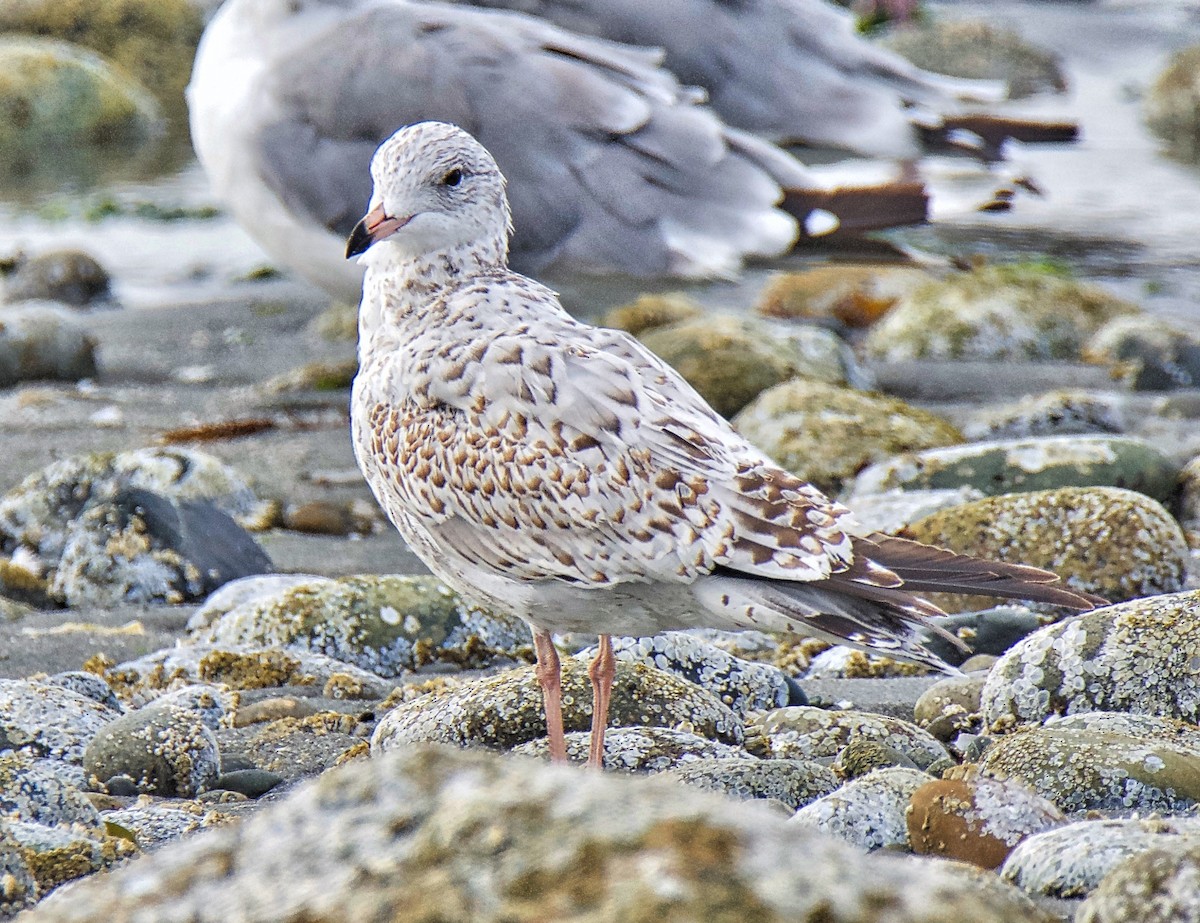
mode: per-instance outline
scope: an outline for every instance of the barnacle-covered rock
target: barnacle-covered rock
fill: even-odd
[[[835,775],[828,769],[812,761],[775,759],[765,760],[751,757],[700,759],[689,762],[665,774],[683,783],[719,792],[739,800],[774,799],[795,810],[803,805],[836,789],[839,783]]]
[[[1183,587],[1188,558],[1187,544],[1179,525],[1162,505],[1138,492],[1113,488],[1062,489],[991,497],[936,513],[907,526],[903,536],[974,556],[1044,568],[1058,574],[1067,586],[1117,601],[1174,592]],[[949,611],[978,610],[992,602],[989,596],[937,596],[937,602]]]
[[[1050,392],[1003,406],[984,409],[973,413],[963,428],[964,435],[973,440],[1010,440],[1036,437],[1093,434],[1118,434],[1124,432],[1125,426],[1121,410],[1113,396],[1094,392],[1067,389]]]
[[[0,749],[10,749],[34,757],[43,757],[75,763],[82,762],[84,749],[98,731],[113,720],[119,717],[119,713],[87,697],[66,688],[33,680],[0,679]]]
[[[1200,590],[1138,599],[1092,611],[1040,629],[1017,644],[992,667],[980,697],[985,721],[994,724],[1039,724],[1048,716],[1087,711],[1116,711],[1176,718],[1200,724],[1200,671],[1196,655],[1200,648]]]
[[[818,381],[796,378],[768,388],[742,409],[732,421],[738,431],[777,463],[827,492],[836,492],[865,467],[901,453],[959,444],[963,435],[949,421],[889,396],[860,391]]]
[[[216,737],[201,715],[175,704],[156,702],[118,718],[101,729],[88,745],[83,758],[85,770],[103,784],[118,776],[128,777],[139,791],[169,797],[193,797],[211,787],[220,771],[220,757]]]
[[[127,841],[97,833],[81,827],[53,826],[17,821],[8,821],[7,831],[36,882],[40,893],[47,893],[59,885],[115,864],[118,860],[135,855],[135,847]]]
[[[744,750],[682,729],[652,726],[614,728],[606,732],[602,765],[605,770],[629,773],[659,773],[699,761],[742,759],[750,758]],[[573,732],[566,735],[566,753],[569,762],[582,763],[589,757],[590,732]],[[513,753],[549,758],[548,741],[540,737],[515,747]]]
[[[1200,920],[1200,838],[1189,838],[1185,841],[1161,845],[1135,854],[1114,864],[1077,912],[1074,923],[1123,923],[1134,920],[1144,923],[1179,923],[1186,920]]]
[[[810,706],[796,706],[767,712],[757,717],[747,727],[747,747],[753,752],[777,758],[813,759],[834,758],[854,737],[878,741],[908,756],[918,767],[923,768],[949,755],[943,745],[928,733],[905,721],[883,715],[847,710],[827,710]]]
[[[335,578],[311,577],[295,583],[267,579],[256,593],[254,584],[234,584],[229,597],[214,597],[193,616],[188,629],[193,643],[223,646],[272,647],[321,653],[387,678],[438,661],[466,668],[483,666],[497,659],[516,659],[529,652],[529,630],[520,620],[473,609],[433,577],[366,575]]]
[[[51,760],[33,760],[14,753],[0,754],[0,812],[5,816],[43,825],[78,825],[98,833],[103,832],[103,826],[97,811],[78,788],[66,783],[60,774],[51,769]]]
[[[229,816],[209,809],[197,801],[175,800],[154,802],[146,799],[125,808],[104,811],[101,815],[104,822],[114,825],[133,834],[139,847],[143,849],[154,849],[182,836],[199,830],[229,822]]]
[[[434,692],[393,708],[380,719],[372,739],[372,751],[382,751],[419,742],[440,742],[505,750],[547,734],[541,692],[532,667],[524,667],[469,682],[443,692]],[[670,673],[638,663],[617,661],[609,717],[609,728],[637,726],[683,727],[705,738],[740,745],[744,735],[740,718],[711,693]],[[587,731],[591,725],[591,688],[586,663],[571,658],[563,663],[562,688],[564,728],[568,731]]]
[[[893,767],[874,771],[851,781],[835,791],[804,806],[795,814],[789,823],[821,831],[847,841],[862,849],[874,850],[886,847],[909,848],[906,812],[913,793],[931,779],[925,773],[912,769]]]
[[[224,761],[238,757],[249,766],[275,773],[287,780],[293,780],[323,772],[357,754],[366,752],[369,729],[356,715],[322,712],[301,718],[282,718],[268,723],[239,728],[223,728],[216,734]]]

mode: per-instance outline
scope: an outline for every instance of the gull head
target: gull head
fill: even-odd
[[[505,258],[511,224],[504,179],[491,154],[469,134],[456,126],[438,122],[421,122],[401,128],[378,148],[370,165],[374,187],[368,212],[354,229],[347,243],[347,258],[360,257],[367,263],[405,261],[444,254],[449,257],[464,251],[488,256],[499,262]]]

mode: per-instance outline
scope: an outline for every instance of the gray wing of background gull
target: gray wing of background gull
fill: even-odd
[[[781,143],[799,143],[848,150],[875,156],[911,156],[919,152],[912,106],[926,106],[940,113],[964,99],[993,103],[1004,95],[1000,84],[956,79],[926,72],[894,53],[870,43],[855,32],[851,15],[822,0],[457,0],[477,6],[513,9],[542,18],[575,32],[638,45],[663,47],[666,65],[682,82],[707,88],[712,106],[727,123]]]
[[[454,122],[478,137],[493,153],[507,179],[514,215],[513,263],[524,271],[539,272],[549,267],[640,275],[708,276],[734,273],[746,257],[778,255],[797,239],[797,220],[778,208],[785,187],[819,186],[803,165],[776,147],[728,127],[658,64],[660,53],[576,35],[522,15],[397,0],[228,0],[209,26],[199,51],[189,95],[194,142],[213,184],[238,218],[276,258],[329,288],[356,298],[358,275],[347,278],[341,245],[371,194],[368,165],[376,145],[403,124],[430,119]],[[300,245],[287,220],[329,233],[330,255]],[[262,213],[273,209],[287,212],[269,220]],[[263,198],[262,186],[274,193],[275,203]]]

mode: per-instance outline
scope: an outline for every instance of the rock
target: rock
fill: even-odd
[[[64,687],[94,700],[118,713],[122,713],[124,709],[108,682],[102,677],[90,672],[78,671],[66,671],[45,678],[47,683]]]
[[[974,656],[1000,656],[1016,643],[1044,625],[1042,617],[1027,606],[1012,604],[1006,604],[979,611],[964,612],[933,619],[934,623],[966,643]],[[926,647],[949,663],[965,671],[968,658],[963,651],[939,635],[927,633]]]
[[[10,31],[70,40],[99,53],[158,94],[165,104],[178,106],[190,75],[191,63],[204,24],[200,13],[188,0],[6,0],[0,13],[0,31]]]
[[[706,312],[701,305],[682,292],[681,293],[645,294],[626,304],[610,309],[599,320],[601,326],[616,328],[637,336],[649,330],[703,317]]]
[[[838,754],[831,766],[834,775],[840,779],[848,780],[861,777],[877,770],[894,767],[913,769],[919,769],[916,763],[905,754],[876,740],[870,740],[863,737],[852,737],[847,744]],[[943,758],[934,762],[931,766],[941,762]]]
[[[746,728],[747,748],[752,752],[777,758],[821,759],[834,757],[855,737],[882,743],[906,755],[921,768],[949,755],[941,743],[915,725],[888,716],[847,710],[827,710],[811,706],[797,706],[767,712],[753,720]]]
[[[332,579],[313,576],[297,583],[274,581],[234,585],[238,601],[232,606],[226,601],[234,597],[216,597],[195,613],[188,627],[192,643],[242,647],[273,647],[321,653],[387,678],[431,663],[444,662],[463,668],[481,667],[499,659],[512,660],[526,655],[530,645],[529,629],[519,620],[470,608],[435,578],[420,576],[361,575]]]
[[[291,394],[313,391],[322,392],[341,391],[349,388],[358,370],[358,361],[355,356],[344,360],[326,361],[320,360],[307,363],[288,371],[272,377],[260,385],[261,392],[268,395]]]
[[[967,862],[989,870],[999,868],[1014,847],[1029,836],[1064,824],[1063,815],[1054,804],[1015,780],[990,778],[973,774],[961,779],[941,779],[927,782],[912,794],[907,814],[908,833],[913,851],[919,854],[940,856]]]
[[[902,455],[872,465],[862,470],[854,484],[854,494],[872,494],[895,489],[920,490],[971,487],[990,496],[1068,487],[1113,486],[1136,490],[1164,503],[1173,496],[1178,468],[1169,458],[1144,440],[1121,436],[1078,436],[1074,435],[983,442],[926,450]]]
[[[33,760],[10,752],[0,756],[0,811],[4,816],[49,826],[64,825],[77,825],[97,833],[103,833],[103,826],[98,812],[80,790],[68,784],[49,766],[50,760]]]
[[[104,146],[135,147],[159,136],[165,129],[156,103],[145,90],[95,54],[65,42],[0,34],[0,151],[4,174],[17,175],[33,172],[47,149],[72,149],[93,150]]]
[[[1001,875],[1029,893],[1068,898],[1084,896],[1097,887],[1108,873],[1130,858],[1153,849],[1200,846],[1200,829],[1193,820],[1149,818],[1145,819],[1083,820],[1029,837],[1014,849],[1002,868]],[[1147,920],[1143,914],[1147,908],[1144,904],[1142,911],[1127,920]]]
[[[789,823],[837,837],[867,851],[890,847],[909,848],[905,814],[912,794],[931,779],[925,773],[912,769],[895,767],[877,770],[849,782],[837,790],[804,806],[793,817]]]
[[[803,673],[803,679],[807,682],[815,680],[856,679],[902,676],[922,676],[929,673],[929,668],[922,665],[910,663],[872,654],[844,645],[834,645],[812,656],[807,668]]]
[[[750,759],[744,750],[681,729],[652,726],[642,727],[614,727],[606,734],[602,761],[604,770],[627,773],[660,773],[700,760]],[[589,756],[590,732],[573,732],[566,735],[566,752],[569,763],[583,764]],[[548,742],[544,737],[528,741],[513,748],[512,753],[549,759]]]
[[[25,861],[18,843],[8,828],[8,824],[0,821],[0,879],[3,883],[0,893],[0,916],[7,918],[36,903],[41,895],[33,875]]]
[[[89,503],[99,504],[129,489],[144,489],[176,502],[206,500],[248,527],[270,505],[259,501],[245,481],[228,466],[212,455],[191,449],[161,447],[139,449],[117,453],[98,453],[61,459],[27,477],[0,499],[0,547],[30,570],[35,578],[51,574],[58,566],[73,525]]]
[[[1159,391],[1200,387],[1200,337],[1188,330],[1169,324],[1162,319],[1137,315],[1115,318],[1098,330],[1086,343],[1082,354],[1085,360],[1110,367],[1114,380],[1136,391]]]
[[[613,650],[617,660],[633,663],[639,663],[673,673],[711,693],[738,715],[751,711],[770,709],[803,703],[793,700],[803,697],[803,692],[789,676],[773,665],[739,658],[689,633],[675,631],[644,638],[612,638]],[[593,647],[575,654],[576,658],[590,662],[597,650]]]
[[[170,705],[181,708],[198,718],[207,728],[214,731],[232,723],[232,716],[239,702],[239,696],[222,687],[201,683],[196,683],[183,686],[164,693],[155,698],[147,707],[159,708]]]
[[[379,522],[378,508],[368,510],[358,501],[342,502],[318,500],[285,509],[283,524],[286,529],[312,534],[343,536],[370,534]]]
[[[648,330],[640,337],[646,346],[677,369],[722,416],[731,417],[767,388],[792,378],[801,377],[833,384],[867,385],[867,379],[856,365],[848,346],[830,331],[815,327],[788,325],[729,315],[711,315]]]
[[[381,717],[372,739],[373,753],[421,742],[437,742],[504,750],[546,735],[542,696],[532,667],[525,667],[470,681],[444,692],[435,692],[397,706]],[[737,715],[713,695],[673,674],[637,663],[618,661],[609,714],[609,728],[640,726],[686,727],[700,736],[739,745],[743,738],[742,724]],[[563,663],[563,718],[566,731],[586,731],[591,728],[591,689],[585,662],[569,659]]]
[[[742,409],[732,421],[738,431],[777,463],[827,492],[834,493],[868,465],[901,453],[958,444],[963,438],[953,425],[936,415],[913,407],[898,399],[799,378],[768,388]]]
[[[777,759],[765,760],[749,757],[720,759],[696,759],[669,771],[665,775],[683,783],[723,793],[727,796],[741,800],[762,799],[775,799],[795,810],[817,798],[830,793],[838,787],[838,780],[830,770],[811,761]]]
[[[106,270],[89,254],[76,250],[61,250],[43,253],[35,257],[22,259],[4,282],[4,296],[9,303],[33,300],[53,301],[75,307],[83,307],[97,303],[111,305],[110,277]]]
[[[274,570],[269,557],[235,521],[209,501],[174,501],[142,488],[126,488],[99,502],[88,503],[71,523],[50,590],[52,596],[73,608],[92,606],[111,608],[125,603],[174,604],[201,599],[230,580]]]
[[[1067,586],[1117,601],[1174,592],[1183,587],[1188,558],[1186,542],[1177,521],[1158,503],[1138,492],[1114,488],[1066,488],[991,497],[936,513],[906,527],[903,536],[975,556],[1044,568],[1060,575]],[[979,609],[990,597],[937,595],[938,604],[949,611]]]
[[[1195,652],[1200,649],[1200,590],[1142,599],[1092,611],[1043,628],[1021,641],[998,661],[990,672],[981,696],[984,719],[990,724],[1040,724],[1048,716],[1088,711],[1112,711],[1163,716],[1200,724],[1200,681]]]
[[[0,387],[7,387],[19,382],[44,379],[74,381],[97,375],[96,341],[68,310],[52,304],[33,303],[0,310]]]
[[[224,762],[228,764],[241,758],[251,767],[278,775],[288,782],[320,773],[356,755],[366,753],[369,728],[354,715],[322,712],[305,718],[283,718],[267,724],[235,729],[223,728],[217,734]]]
[[[134,835],[138,846],[143,849],[155,849],[184,835],[213,826],[217,826],[227,822],[224,815],[207,810],[198,802],[173,800],[169,802],[146,803],[141,801],[130,807],[102,812],[103,820],[130,832]]]
[[[8,833],[37,884],[38,890],[44,894],[61,884],[113,865],[120,859],[130,857],[135,851],[133,845],[123,840],[97,834],[78,827],[54,826],[11,821],[6,824]]]
[[[1179,520],[1184,528],[1194,532],[1200,530],[1200,455],[1189,461],[1182,470],[1179,476],[1178,494],[1176,504]]]
[[[939,681],[924,692],[914,706],[914,722],[920,727],[930,732],[940,741],[948,741],[972,725],[972,716],[978,716],[981,710],[980,700],[982,689],[987,677],[986,672],[967,675],[947,677]]]
[[[251,768],[224,772],[213,782],[212,789],[228,791],[242,794],[249,798],[257,798],[286,781],[282,775],[264,770]]]
[[[43,757],[75,763],[82,762],[84,749],[98,731],[120,715],[116,712],[91,699],[65,688],[32,680],[0,679],[0,749],[11,750],[33,757]]]
[[[963,429],[964,435],[973,440],[1022,440],[1034,437],[1092,434],[1118,434],[1124,432],[1125,426],[1119,403],[1111,396],[1094,392],[1067,389],[1050,392],[1014,403],[973,412]]]
[[[1009,98],[1020,98],[1047,91],[1062,92],[1067,88],[1067,81],[1057,55],[1029,43],[1018,33],[981,20],[966,19],[948,22],[940,20],[916,23],[888,33],[882,43],[922,68],[956,77],[998,80],[1007,84]]]
[[[1200,160],[1200,120],[1197,115],[1200,110],[1200,82],[1196,74],[1200,66],[1200,46],[1192,46],[1176,52],[1152,85],[1143,102],[1145,118],[1150,129],[1166,142],[1173,155],[1187,161]]]
[[[969,486],[960,487],[932,490],[909,490],[895,489],[879,493],[863,493],[855,492],[847,502],[851,507],[857,520],[870,530],[896,535],[908,524],[940,510],[961,505],[985,496],[984,492]]]
[[[900,301],[868,334],[865,345],[870,356],[887,361],[926,359],[989,360],[1078,359],[1083,343],[1104,323],[1118,315],[1133,313],[1140,309],[1096,287],[1082,284],[1037,264],[989,266],[923,285]]]
[[[102,784],[115,777],[124,776],[132,779],[139,791],[166,797],[192,797],[212,787],[221,769],[217,740],[200,716],[177,705],[154,703],[116,719],[98,732],[89,744],[83,758],[84,768]]]
[[[394,689],[394,683],[367,671],[327,656],[305,651],[284,651],[271,649],[226,647],[196,644],[167,648],[111,668],[107,675],[126,697],[143,704],[162,690],[196,682],[219,683],[234,689],[258,689],[293,686],[322,688],[334,682],[347,698],[380,699]]]
[[[847,328],[866,328],[875,322],[896,304],[900,297],[929,279],[929,274],[919,269],[889,264],[849,264],[832,266],[820,266],[797,272],[771,274],[754,309],[762,316],[790,320],[832,321]]]
[[[1189,839],[1184,842],[1176,842],[1141,852],[1115,863],[1076,913],[1075,923],[1122,923],[1135,919],[1142,923],[1179,923],[1183,921],[1200,919],[1200,839]]]
[[[536,918],[616,920],[815,919],[838,923],[938,923],[968,919],[976,923],[1042,923],[1045,917],[1030,914],[1027,900],[998,888],[982,890],[942,864],[865,855],[787,823],[770,810],[654,779],[595,774],[479,753],[420,748],[369,760],[330,773],[228,830],[217,830],[182,847],[168,847],[44,902],[30,918],[30,923],[132,918],[209,920],[251,918],[281,907],[311,923],[378,918],[418,919],[529,920]],[[322,869],[321,875],[290,874],[302,869]]]
[[[998,739],[984,754],[980,765],[983,772],[1018,779],[1068,813],[1092,810],[1130,812],[1183,811],[1200,802],[1200,750],[1148,736],[1076,728],[1028,727]]]

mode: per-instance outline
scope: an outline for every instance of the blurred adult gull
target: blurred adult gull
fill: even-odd
[[[552,757],[565,759],[559,664],[551,632],[595,632],[601,640],[590,670],[594,698],[590,764],[600,766],[614,666],[609,634],[651,635],[663,630],[696,627],[803,632],[954,672],[923,644],[922,630],[962,644],[925,618],[942,612],[914,592],[950,591],[1029,599],[1086,609],[1101,600],[1067,589],[1047,570],[977,559],[860,528],[848,509],[770,461],[729,426],[673,369],[626,333],[581,323],[566,312],[553,291],[507,267],[510,215],[502,174],[486,149],[457,126],[427,121],[403,129],[382,145],[370,164],[375,191],[345,250],[366,265],[360,316],[360,364],[351,404],[353,444],[360,467],[382,508],[413,550],[435,574],[470,601],[523,618],[532,627]]]
[[[342,259],[342,245],[370,194],[368,164],[377,145],[406,123],[433,118],[461,125],[486,143],[508,177],[514,219],[513,264],[524,271],[614,272],[637,276],[709,277],[733,274],[746,259],[780,255],[804,235],[917,221],[926,213],[922,185],[908,181],[864,189],[829,190],[800,162],[767,142],[728,126],[659,64],[662,53],[577,35],[523,14],[403,0],[227,0],[210,23],[199,46],[188,94],[193,142],[211,184],[241,225],[278,261],[344,298],[358,300],[362,270]]]

